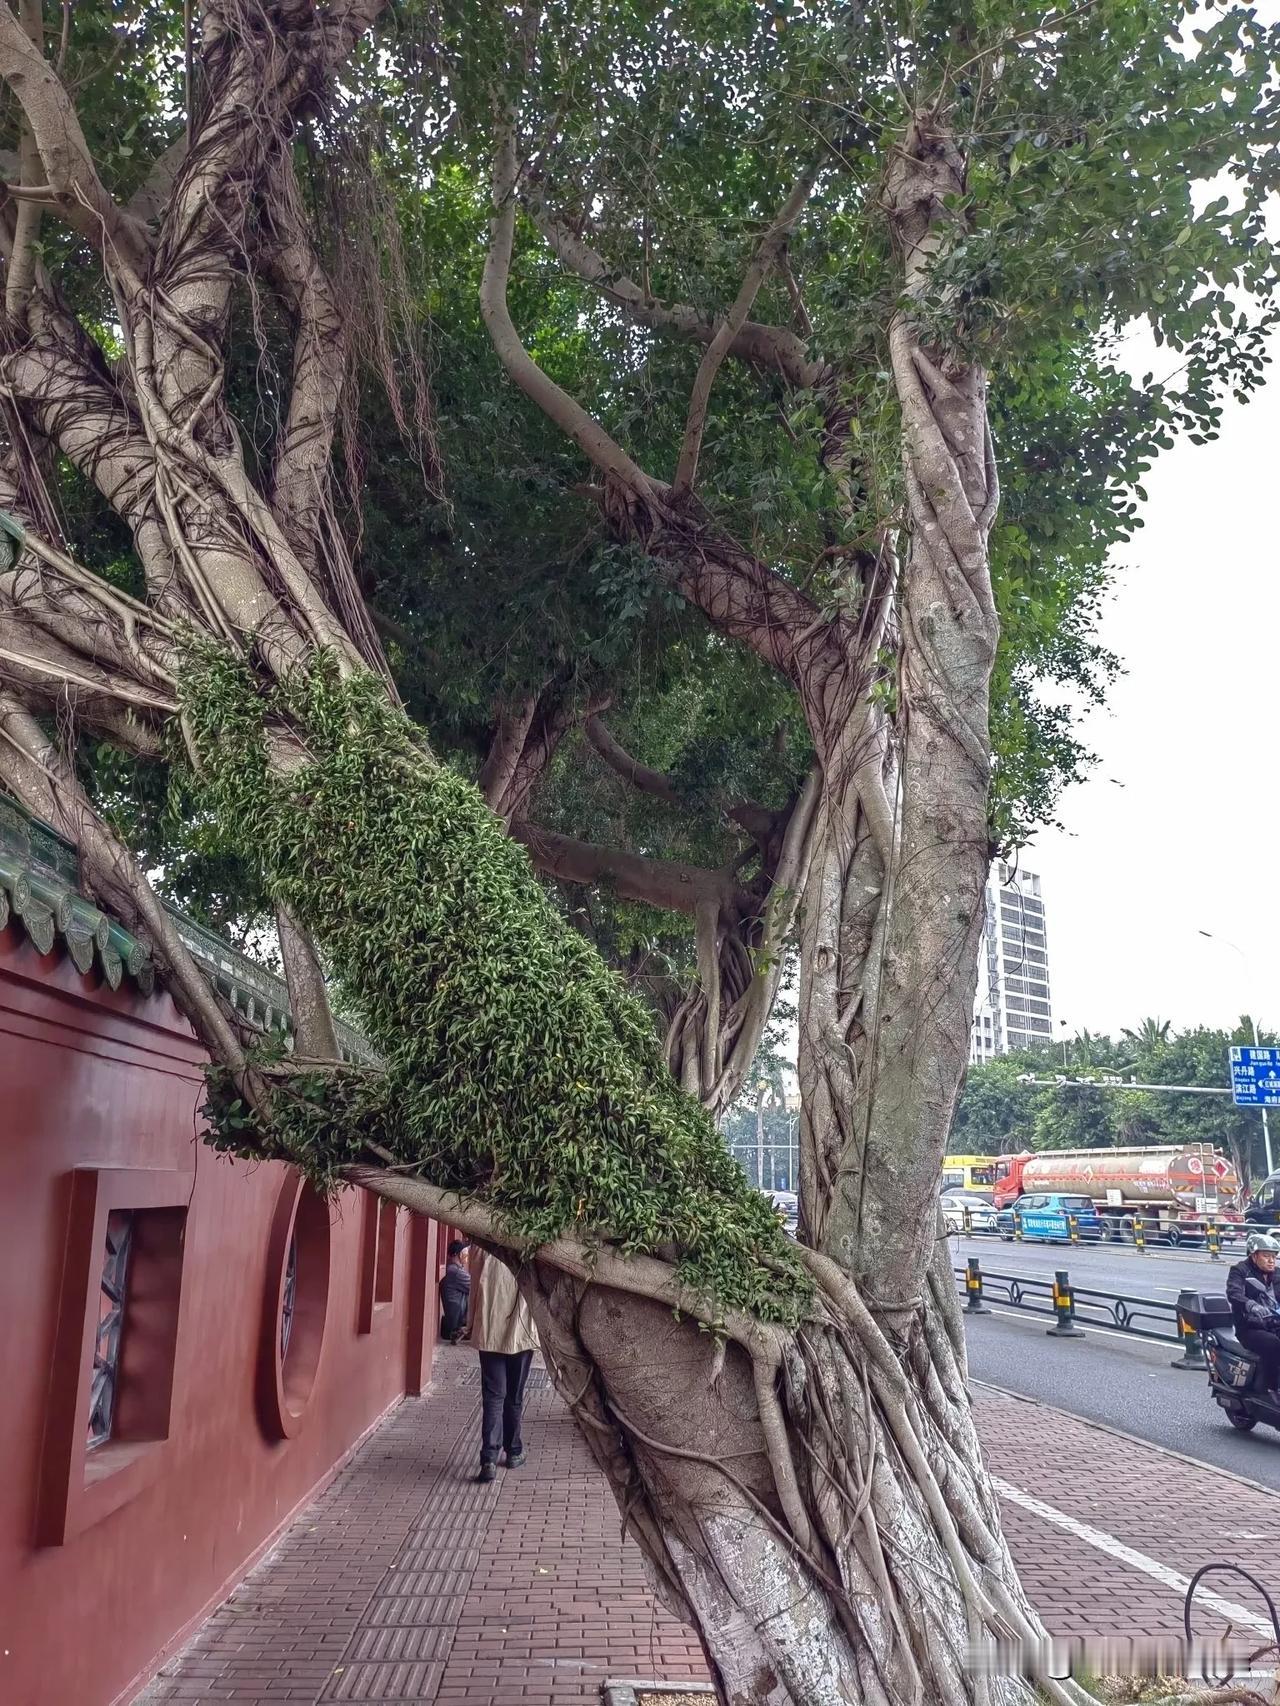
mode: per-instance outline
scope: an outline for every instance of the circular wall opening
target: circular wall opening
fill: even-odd
[[[311,1397],[322,1350],[327,1313],[330,1275],[330,1212],[328,1203],[295,1173],[285,1179],[275,1206],[269,1241],[260,1370],[263,1427],[272,1438],[291,1438],[301,1420]]]

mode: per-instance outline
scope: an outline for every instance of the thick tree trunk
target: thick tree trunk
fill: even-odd
[[[696,506],[659,486],[536,368],[520,345],[505,305],[515,172],[509,131],[498,147],[494,241],[484,287],[483,310],[511,376],[563,426],[606,477],[605,503],[619,530],[673,566],[675,582],[726,635],[745,640],[798,683],[823,772],[805,902],[803,1085],[806,1097],[805,1225],[818,1297],[797,1334],[727,1321],[721,1350],[694,1321],[672,1321],[669,1300],[583,1259],[596,1283],[583,1291],[563,1250],[532,1253],[522,1269],[559,1390],[574,1410],[666,1597],[699,1627],[724,1701],[782,1706],[857,1700],[885,1705],[1030,1699],[1025,1682],[992,1680],[965,1667],[967,1643],[992,1632],[1033,1645],[1041,1633],[1017,1583],[981,1459],[965,1386],[961,1334],[945,1248],[936,1243],[939,1163],[967,1044],[979,899],[986,860],[986,699],[996,636],[984,548],[995,499],[979,373],[942,373],[904,320],[893,327],[893,363],[902,406],[913,541],[900,592],[899,709],[892,732],[867,704],[875,632],[819,623],[803,598],[714,532]],[[908,136],[889,182],[891,214],[909,291],[922,291],[958,166],[953,147],[924,120]],[[432,1199],[411,1182],[386,1179],[377,1187],[421,1204]],[[1071,1688],[1045,1682],[1054,1699],[1072,1698]]]
[[[663,1602],[698,1629],[724,1706],[969,1706],[1032,1701],[1035,1689],[1017,1676],[990,1676],[972,1662],[995,1632],[1032,1667],[1041,1656],[1042,1629],[1024,1597],[1001,1533],[995,1499],[980,1459],[966,1387],[958,1306],[945,1259],[926,1278],[930,1300],[902,1340],[889,1340],[837,1265],[816,1254],[808,1259],[819,1289],[812,1318],[795,1336],[732,1321],[722,1343],[688,1317],[676,1319],[668,1295],[638,1296],[646,1276],[634,1267],[627,1285],[610,1265],[557,1248],[533,1254],[520,1271],[555,1382],[614,1492]],[[359,1171],[358,1181],[427,1212],[445,1213],[483,1238],[492,1224],[414,1181]],[[1055,1701],[1081,1698],[1071,1685],[1047,1684]]]

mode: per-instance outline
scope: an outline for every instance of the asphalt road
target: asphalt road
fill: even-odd
[[[1261,1426],[1247,1436],[1234,1431],[1209,1396],[1206,1374],[1170,1368],[1178,1352],[1176,1345],[1150,1342],[1091,1326],[1081,1339],[1059,1340],[1047,1336],[1048,1318],[1014,1311],[993,1296],[991,1315],[965,1318],[971,1377],[1036,1399],[1280,1489],[1280,1433]],[[1223,1289],[1227,1264],[1188,1255],[1143,1257],[1122,1248],[1077,1250],[976,1240],[956,1241],[958,1266],[968,1252],[977,1254],[989,1270],[1025,1276],[1050,1275],[1057,1266],[1068,1267],[1073,1284],[1172,1301],[1183,1287]]]
[[[1175,1301],[1179,1289],[1225,1291],[1227,1270],[1240,1253],[1228,1251],[1216,1263],[1204,1252],[1184,1251],[1172,1252],[1153,1245],[1145,1255],[1121,1244],[1079,1244],[1007,1243],[995,1237],[955,1237],[950,1238],[957,1266],[963,1266],[968,1256],[978,1256],[983,1269],[1020,1275],[1045,1275],[1051,1278],[1055,1269],[1066,1268],[1076,1286]]]

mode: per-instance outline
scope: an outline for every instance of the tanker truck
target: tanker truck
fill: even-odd
[[[1206,1216],[1223,1223],[1240,1221],[1240,1184],[1232,1164],[1208,1143],[1116,1148],[1042,1151],[998,1158],[993,1197],[997,1209],[1013,1205],[1022,1195],[1048,1193],[1083,1195],[1091,1198],[1102,1225],[1102,1237],[1133,1238],[1136,1221],[1147,1237],[1161,1236],[1173,1244],[1203,1242]]]

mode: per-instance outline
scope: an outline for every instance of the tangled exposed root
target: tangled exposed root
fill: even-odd
[[[800,1251],[816,1292],[795,1332],[732,1311],[718,1317],[684,1289],[670,1263],[626,1259],[607,1246],[589,1249],[570,1240],[516,1249],[485,1209],[449,1197],[415,1178],[361,1169],[353,1180],[506,1247],[535,1310],[552,1376],[614,1489],[626,1528],[640,1541],[666,1604],[706,1629],[706,1578],[725,1567],[713,1513],[731,1510],[755,1532],[754,1546],[799,1574],[868,1678],[866,1699],[960,1706],[974,1698],[961,1674],[967,1656],[989,1638],[1021,1651],[1033,1676],[1045,1634],[1022,1597],[1004,1544],[987,1523],[981,1466],[953,1418],[935,1419],[939,1396],[886,1337],[847,1276],[818,1253]],[[722,1334],[731,1366],[708,1344],[703,1396],[727,1379],[732,1391],[716,1412],[739,1414],[743,1393],[754,1393],[755,1405],[732,1450],[671,1436],[669,1409],[659,1401],[661,1355],[643,1356],[645,1321],[669,1320],[673,1309]],[[626,1326],[611,1327],[605,1344],[595,1323],[582,1324],[586,1302],[614,1291]],[[1076,1706],[1090,1698],[1078,1685],[1042,1674],[1034,1678],[1044,1696],[1061,1706]],[[647,1363],[650,1396],[663,1412],[663,1426],[635,1413],[635,1358]],[[786,1674],[787,1635],[781,1630],[775,1652],[767,1625],[756,1632],[780,1676]],[[930,1368],[939,1387],[956,1377],[952,1358]],[[951,1681],[941,1680],[939,1655],[951,1650]],[[799,1678],[789,1685],[796,1706],[806,1698]],[[727,1597],[741,1596],[741,1583],[728,1582]]]

